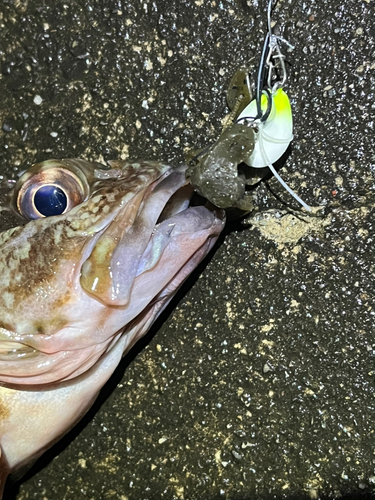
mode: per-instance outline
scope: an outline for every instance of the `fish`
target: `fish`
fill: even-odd
[[[190,205],[193,189],[186,179],[186,166],[173,167],[160,162],[142,161],[137,162],[113,161],[105,165],[78,159],[46,160],[32,166],[18,179],[7,200],[17,216],[17,224],[0,234],[0,498],[8,475],[33,462],[77,423],[88,410],[126,352],[146,333],[186,279],[213,247],[225,224],[225,212],[208,203],[195,206]]]

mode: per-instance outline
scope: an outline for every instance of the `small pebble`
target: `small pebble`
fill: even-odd
[[[33,100],[34,104],[39,105],[41,104],[43,100],[41,96],[39,95],[35,95]]]
[[[241,460],[243,457],[243,455],[239,453],[235,450],[231,450],[233,451],[231,452],[234,457],[235,458],[239,460]]]
[[[12,131],[13,128],[11,123],[6,121],[5,121],[2,126],[2,128],[4,132],[8,132]]]
[[[269,364],[267,363],[265,363],[263,367],[263,373],[266,373],[272,370]]]

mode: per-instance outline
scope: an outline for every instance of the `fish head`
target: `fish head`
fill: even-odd
[[[127,351],[147,330],[189,274],[208,253],[224,226],[223,211],[205,206],[189,206],[192,190],[185,180],[185,167],[174,168],[159,162],[128,163],[123,161],[112,161],[108,170],[100,164],[77,160],[51,160],[34,165],[21,176],[11,194],[11,206],[22,218],[19,225],[0,234],[0,383],[9,387],[36,387],[73,380],[94,367],[116,344],[121,343],[123,352]]]

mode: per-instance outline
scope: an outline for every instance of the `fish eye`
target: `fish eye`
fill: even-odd
[[[60,215],[66,213],[79,204],[87,199],[88,187],[81,177],[70,169],[56,166],[51,167],[42,165],[39,171],[34,172],[35,166],[23,174],[16,185],[14,195],[14,204],[16,209],[21,215],[27,219],[35,219]]]
[[[34,205],[39,213],[46,217],[56,215],[61,215],[65,210],[67,206],[67,197],[65,193],[62,189],[55,185],[51,184],[47,184],[40,187],[34,194]]]

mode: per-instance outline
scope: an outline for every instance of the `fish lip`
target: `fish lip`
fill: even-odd
[[[149,271],[159,263],[160,257],[170,240],[176,237],[178,231],[182,237],[186,232],[186,237],[190,236],[193,238],[200,233],[206,233],[206,239],[210,239],[219,235],[225,224],[225,211],[217,208],[208,202],[204,205],[195,206],[195,207],[190,206],[190,202],[194,192],[192,187],[185,177],[187,166],[184,165],[167,175],[164,181],[160,182],[147,199],[147,202],[152,203],[152,198],[165,189],[164,183],[168,184],[171,175],[177,172],[184,174],[184,179],[179,186],[164,203],[164,207],[160,212],[159,216],[145,239],[146,243],[143,251],[138,255],[137,262],[134,266],[133,282],[141,273]],[[164,229],[164,246],[162,245],[154,252],[153,265],[148,265],[146,268],[139,264],[146,259],[155,236]],[[178,198],[182,192],[182,195],[175,209],[169,207],[173,199]],[[185,223],[192,217],[196,225],[192,228],[192,224]],[[126,304],[133,286],[128,286],[129,294],[125,300]],[[141,209],[138,216],[143,220],[143,211]],[[115,252],[113,259],[117,256]]]
[[[81,276],[81,285],[87,293],[91,295],[107,306],[123,307],[127,306],[130,300],[134,281],[137,276],[153,267],[152,263],[145,266],[145,261],[150,255],[150,243],[162,225],[166,226],[170,220],[174,220],[179,225],[184,226],[184,220],[193,217],[194,208],[189,206],[193,191],[185,175],[187,168],[186,164],[164,172],[159,178],[144,189],[141,200],[135,201],[137,194],[122,208],[122,214],[126,214],[129,206],[135,206],[131,225],[124,231],[122,217],[119,213],[109,222],[106,229],[99,237],[93,248],[89,257],[82,267]],[[218,235],[224,226],[225,216],[223,211],[208,204],[205,209],[201,208],[195,219],[197,224],[195,228],[189,225],[189,231],[192,237],[196,234],[206,231],[208,238]],[[122,233],[113,249],[108,250],[104,245],[108,239],[108,235],[112,235],[117,226]],[[167,239],[162,237],[159,230],[159,241],[162,245],[159,249],[153,244],[151,260],[158,262],[160,253],[167,244]],[[103,258],[103,250],[108,252],[108,263],[102,266]]]
[[[189,206],[183,210],[170,215],[168,218],[163,219],[163,221],[156,224],[151,235],[147,246],[139,261],[136,277],[144,272],[149,271],[158,264],[161,254],[172,238],[176,238],[176,232],[182,238],[186,232],[187,237],[196,237],[199,233],[206,232],[206,238],[208,239],[216,237],[220,234],[224,227],[226,218],[225,211],[214,206],[209,201],[204,205]],[[185,222],[190,219],[197,223],[193,229],[191,224]],[[157,252],[152,252],[151,248],[157,246]],[[157,240],[156,245],[153,240]]]

